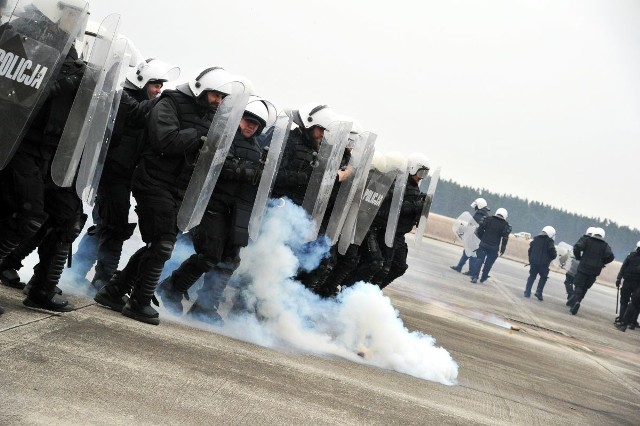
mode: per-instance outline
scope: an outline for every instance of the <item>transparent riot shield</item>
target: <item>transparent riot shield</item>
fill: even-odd
[[[432,170],[430,181],[426,194],[425,203],[424,203],[419,222],[416,230],[415,239],[415,244],[417,248],[420,248],[423,241],[427,221],[430,210],[434,197],[437,185],[439,181],[440,174],[441,168],[437,167]]]
[[[349,166],[353,168],[354,174],[348,179],[342,182],[338,191],[332,212],[330,216],[325,234],[329,239],[332,245],[336,243],[343,227],[351,204],[358,188],[362,180],[365,179],[373,157],[375,141],[377,137],[376,133],[364,132],[360,137],[356,145],[352,151]]]
[[[339,252],[343,255],[350,244],[360,245],[368,231],[384,199],[387,195],[399,171],[392,168],[393,169],[383,171],[376,169],[370,169],[368,177],[361,190],[356,193],[357,196],[352,203],[346,218],[339,241]]]
[[[245,86],[239,82],[233,82],[232,87],[232,93],[227,96],[217,110],[207,135],[206,141],[201,149],[193,172],[178,213],[178,226],[182,231],[186,232],[200,223],[239,125],[240,120],[248,102],[250,92],[245,92]]]
[[[110,55],[112,43],[115,40],[120,21],[120,14],[110,14],[102,22],[88,60],[85,72],[79,87],[51,166],[51,174],[53,181],[60,187],[70,187],[75,177],[82,154],[86,144],[102,144],[102,137],[98,140],[89,140],[90,129],[96,119],[96,115],[105,111],[97,111],[100,98],[97,94],[101,91],[108,71],[105,66]]]
[[[351,122],[336,121],[330,124],[328,129],[325,132],[325,137],[322,142],[317,157],[318,165],[313,170],[305,194],[302,206],[311,217],[314,224],[314,229],[312,229],[308,237],[312,240],[316,238],[323,218],[336,177],[337,172],[347,143],[352,124]]]
[[[390,209],[385,232],[385,243],[390,249],[393,245],[394,240],[405,191],[408,178],[408,166],[407,161],[406,158],[397,170],[397,175],[395,181],[393,195],[391,202]]]
[[[271,139],[264,164],[262,173],[251,215],[248,228],[249,232],[249,236],[252,241],[256,241],[259,233],[268,200],[274,183],[275,176],[282,158],[283,147],[288,137],[292,121],[292,116],[282,112],[277,118],[273,128]]]
[[[82,3],[83,7],[73,7],[62,1],[55,7],[56,22],[47,18],[41,10],[37,8],[31,0],[7,1],[4,7],[0,8],[0,133],[0,169],[6,167],[25,134],[31,121],[46,98],[49,80],[57,74],[73,42],[84,28],[88,14],[88,3]]]
[[[88,141],[83,152],[76,182],[76,191],[79,196],[92,206],[94,202],[98,184],[102,171],[107,152],[116,115],[119,108],[122,91],[122,85],[128,66],[131,52],[127,52],[128,42],[125,38],[118,38],[112,45],[111,52],[105,65],[107,71],[102,87],[94,93],[98,100],[93,120],[89,130]]]
[[[463,243],[465,254],[470,257],[475,257],[476,253],[475,252],[479,246],[480,240],[475,234],[478,224],[473,218],[471,214],[465,211],[456,219],[456,221],[452,227],[454,233]]]
[[[573,246],[563,241],[556,246],[557,255],[553,262],[555,266],[565,270],[570,270],[573,254]]]

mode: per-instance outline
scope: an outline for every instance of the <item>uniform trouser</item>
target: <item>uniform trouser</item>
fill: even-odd
[[[102,177],[104,184],[98,187],[96,205],[101,226],[101,230],[97,250],[97,259],[95,280],[108,281],[118,267],[124,242],[132,236],[136,224],[128,222],[130,206],[131,186],[131,178],[125,172],[106,167]]]
[[[574,284],[575,276],[570,274],[571,273],[566,273],[564,283],[567,295],[567,299],[569,299],[573,296],[574,292]]]
[[[183,293],[189,290],[200,277],[213,269],[222,259],[231,260],[235,258],[237,251],[231,244],[230,237],[231,216],[229,212],[221,212],[207,211],[204,215],[199,225],[193,228],[191,235],[195,253],[183,262],[171,275],[171,279],[174,290]]]
[[[624,279],[624,285],[627,285],[628,289],[631,290],[627,297],[630,302],[626,308],[624,314],[622,311],[622,306],[621,308],[620,317],[625,325],[631,325],[637,322],[640,311],[640,280],[632,280]],[[622,297],[622,290],[621,292],[621,299]]]
[[[22,242],[34,236],[47,218],[47,214],[45,210],[45,189],[48,173],[48,160],[22,151],[18,150],[7,166],[2,172],[3,193],[2,200],[7,203],[3,208],[12,213],[5,215],[0,226],[0,262],[4,261],[18,246]]]
[[[404,234],[396,234],[393,246],[393,256],[390,262],[390,267],[385,277],[384,276],[379,284],[380,288],[384,288],[396,279],[404,274],[408,268],[408,266],[406,262],[408,254],[408,248]]]
[[[141,236],[146,245],[135,253],[130,259],[120,274],[121,290],[133,286],[131,297],[140,306],[149,306],[156,288],[165,263],[170,257],[174,247],[178,231],[177,224],[177,213],[180,205],[181,199],[174,194],[173,188],[147,180],[144,171],[137,169],[139,183],[133,187],[133,194],[137,202],[136,209],[139,221]],[[144,180],[140,179],[141,175]]]
[[[549,272],[549,267],[545,265],[530,264],[529,276],[527,280],[526,285],[525,292],[530,295],[533,284],[539,274],[540,277],[536,292],[536,294],[542,294],[544,288],[548,278]]]
[[[468,259],[469,261],[470,257],[465,254],[467,253],[463,250],[461,257],[456,267],[457,269],[461,271]]]
[[[625,278],[620,289],[620,319],[625,319],[625,314],[631,303],[632,296],[634,292],[640,284],[640,280],[632,280]]]
[[[359,264],[345,280],[345,285],[349,286],[361,281],[368,282],[372,282],[374,276],[383,269],[385,257],[383,252],[384,240],[384,230],[379,230],[372,227],[364,238],[359,250]],[[382,234],[382,246],[380,243],[378,234]]]
[[[591,275],[578,271],[575,276],[574,285],[574,292],[572,302],[574,304],[582,301],[588,291],[596,281],[597,275]]]
[[[480,278],[482,281],[487,279],[492,267],[496,260],[498,256],[498,249],[494,249],[480,246],[477,251],[477,258],[471,258],[471,273],[472,277],[478,278],[480,275],[480,271],[482,268],[482,275]]]
[[[32,285],[30,295],[39,291],[44,295],[52,295],[59,280],[71,249],[72,244],[83,228],[87,218],[83,211],[82,202],[75,192],[75,188],[61,188],[50,181],[46,183],[45,194],[45,209],[48,214],[48,219],[45,225],[46,230],[38,248],[39,262],[34,268],[34,275],[31,281]]]
[[[75,277],[73,278],[84,278],[94,266],[97,256],[98,244],[102,228],[100,224],[96,223],[97,213],[97,207],[94,207],[92,214],[94,225],[90,226],[80,240],[78,246],[77,251],[72,255],[73,265],[70,270]]]
[[[359,259],[359,245],[351,244],[347,249],[344,255],[337,253],[335,265],[325,281],[323,288],[323,293],[329,295],[337,294],[338,286],[345,286],[345,281],[349,274],[357,267]]]

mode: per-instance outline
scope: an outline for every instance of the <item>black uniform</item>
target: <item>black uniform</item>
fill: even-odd
[[[261,171],[261,161],[263,152],[255,137],[245,138],[238,129],[202,220],[191,232],[195,253],[186,260],[166,279],[159,285],[158,294],[167,307],[177,313],[182,313],[182,295],[187,292],[200,276],[206,274],[202,289],[198,293],[198,298],[190,310],[189,314],[216,320],[220,319],[216,312],[229,278],[239,262],[238,254],[240,248],[248,245],[248,224],[255,199]]]
[[[532,286],[538,274],[540,277],[535,294],[536,298],[542,300],[542,293],[548,277],[550,264],[555,258],[557,254],[553,240],[547,235],[543,233],[535,237],[531,242],[528,251],[528,256],[530,268],[529,275],[524,293],[524,297],[530,297]]]
[[[484,219],[477,229],[476,234],[480,240],[480,244],[477,252],[477,257],[470,260],[471,264],[470,270],[472,278],[472,282],[477,282],[479,276],[481,283],[488,279],[489,273],[494,263],[498,256],[498,251],[501,255],[505,252],[509,236],[511,232],[511,227],[507,221],[500,216],[494,215]],[[479,275],[482,268],[482,276]]]
[[[344,282],[348,286],[360,281],[371,282],[383,288],[404,273],[408,267],[406,263],[408,249],[405,239],[405,234],[410,231],[419,221],[426,195],[420,192],[418,184],[410,175],[407,181],[392,247],[388,247],[385,242],[385,234],[395,184],[391,186],[381,205],[371,226],[360,247],[360,260],[357,267]]]
[[[489,215],[490,210],[487,206],[480,209],[476,208],[473,218],[476,223],[479,224]],[[465,251],[463,250],[461,257],[457,265],[450,267],[458,272],[462,272],[462,269],[467,261],[470,257],[466,255]]]
[[[107,283],[117,268],[120,258],[124,241],[130,238],[135,228],[135,223],[128,223],[131,192],[131,179],[143,147],[146,117],[157,100],[149,100],[146,87],[141,89],[125,87],[123,91],[99,186],[93,215],[94,223],[82,239],[77,253],[74,257],[75,264],[74,271],[78,278],[84,278],[97,258],[97,263],[93,282],[97,289]],[[91,250],[92,243],[88,239],[98,240],[95,250]],[[82,249],[87,249],[88,253],[81,252]]]
[[[211,107],[202,105],[192,96],[177,90],[165,90],[159,101],[150,112],[145,132],[145,146],[141,160],[134,171],[132,191],[137,203],[136,210],[139,220],[141,236],[146,245],[135,253],[121,272],[114,275],[108,285],[97,293],[96,301],[117,310],[121,310],[123,314],[144,322],[159,324],[158,313],[149,306],[165,262],[170,258],[178,233],[177,214],[203,142],[201,138],[207,134],[215,112]],[[128,302],[124,307],[121,298],[133,285],[133,290]]]
[[[597,277],[601,272],[605,265],[613,261],[614,257],[611,248],[608,243],[598,237],[590,236],[582,236],[573,248],[573,252],[576,259],[580,261],[574,281],[574,293],[569,302],[571,306],[571,313],[575,315],[580,307],[580,304],[588,290],[594,284]]]
[[[39,264],[35,267],[28,296],[24,303],[29,306],[65,311],[73,308],[66,300],[55,294],[55,289],[65,264],[72,243],[81,231],[86,220],[81,201],[73,188],[61,188],[54,184],[50,176],[50,167],[86,66],[77,56],[75,49],[71,48],[57,76],[51,79],[46,100],[34,119],[15,155],[9,164],[2,172],[2,179],[6,189],[4,196],[10,200],[11,215],[0,228],[0,261],[4,261],[21,243],[27,243],[29,251],[39,244]],[[14,261],[22,260],[22,255],[16,255]],[[35,237],[40,230],[41,237]],[[36,241],[35,246],[29,241]]]
[[[620,314],[618,318],[619,327],[623,332],[627,326],[631,326],[635,328],[635,323],[640,312],[640,247],[627,256],[624,261],[617,276],[616,285],[620,286],[621,281],[624,280],[620,293]]]

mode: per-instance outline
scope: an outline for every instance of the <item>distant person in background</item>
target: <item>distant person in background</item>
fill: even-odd
[[[591,236],[587,235],[580,238],[578,242],[574,245],[573,250],[576,259],[580,261],[575,278],[574,284],[575,286],[573,295],[569,302],[571,307],[570,311],[572,315],[576,315],[580,307],[581,303],[587,292],[595,282],[597,277],[601,272],[605,265],[613,261],[614,257],[610,245],[604,241],[605,235],[605,231],[601,228],[594,228]]]
[[[538,275],[540,276],[535,294],[535,296],[539,301],[543,301],[542,293],[548,277],[550,264],[555,258],[557,254],[554,242],[556,231],[552,226],[545,226],[540,234],[535,237],[529,245],[528,254],[530,269],[524,293],[524,297],[529,298],[531,294],[532,287]]]
[[[479,225],[489,214],[490,210],[488,207],[487,201],[483,198],[478,198],[472,202],[470,206],[475,210],[473,217],[474,221]],[[458,272],[462,272],[462,269],[467,261],[470,257],[466,255],[465,251],[463,249],[462,255],[457,265],[450,266],[450,268]],[[462,274],[467,275],[471,275],[470,270]]]
[[[616,287],[620,288],[622,280],[624,280],[620,292],[620,314],[614,323],[615,327],[624,332],[629,327],[633,329],[637,320],[640,309],[640,241],[638,241],[635,250],[629,253],[622,265],[616,279]]]
[[[490,271],[498,256],[498,252],[502,256],[505,252],[509,237],[512,228],[507,221],[508,211],[503,208],[498,208],[495,215],[485,218],[476,231],[476,235],[480,238],[480,244],[477,252],[477,258],[471,258],[470,262],[471,282],[475,284],[479,279],[482,284],[488,279]]]

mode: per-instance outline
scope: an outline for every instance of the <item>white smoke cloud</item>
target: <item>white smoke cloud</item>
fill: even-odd
[[[229,317],[222,332],[233,337],[272,347],[282,347],[319,354],[333,355],[383,368],[390,369],[424,379],[451,385],[457,382],[458,366],[445,349],[436,346],[433,338],[417,331],[411,332],[404,326],[389,298],[375,285],[359,283],[343,292],[335,299],[321,299],[292,278],[298,270],[302,251],[297,250],[304,242],[304,236],[311,225],[305,213],[300,207],[287,203],[284,207],[268,209],[259,240],[240,251],[242,260],[233,277],[250,283],[251,293],[248,299],[250,305],[255,307],[255,316]],[[312,259],[304,261],[316,265],[326,252],[316,251],[306,252]]]

